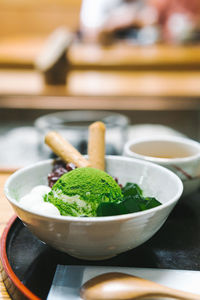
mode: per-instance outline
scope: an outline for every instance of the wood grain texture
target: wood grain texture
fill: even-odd
[[[199,69],[200,65],[200,45],[192,46],[180,46],[156,45],[144,47],[145,46],[135,46],[120,42],[108,47],[103,46],[96,44],[91,44],[74,42],[71,46],[68,52],[68,58],[72,69],[82,69],[86,70],[91,69],[125,69],[134,70],[137,68],[149,69],[164,68],[177,70],[177,68],[182,68]],[[42,49],[51,31],[47,34],[43,33],[37,34],[18,34],[14,36],[6,36],[0,37],[0,66],[4,65],[8,67],[16,66],[34,68],[34,61]]]
[[[145,97],[123,96],[88,96],[90,97],[84,96],[79,97],[67,96],[36,96],[32,95],[26,96],[22,95],[20,96],[6,96],[0,97],[0,108],[15,109],[25,109],[44,110],[48,109],[54,111],[55,109],[64,110],[91,110],[89,109],[98,110],[109,110],[122,111],[126,110],[133,111],[142,111],[140,112],[149,111],[192,111],[194,112],[200,109],[200,102],[198,97],[175,97],[177,98],[169,97],[150,97],[152,96]]]
[[[80,96],[104,96],[139,97],[200,97],[200,71],[176,71],[172,72],[168,71],[151,71],[147,72],[143,71],[139,72],[119,71],[72,71],[69,76],[67,85],[53,86],[45,85],[43,76],[38,71],[24,70],[10,70],[0,69],[0,96],[20,96],[24,95],[29,96],[71,96],[75,97]],[[60,108],[53,100],[46,107],[48,110],[53,104],[55,109]],[[36,105],[27,99],[28,104],[31,109],[31,105],[35,106]],[[97,103],[99,101],[95,101],[97,106],[102,106],[102,103]],[[111,109],[117,109],[115,105]],[[42,101],[39,105],[43,106]],[[6,108],[6,101],[4,104]]]
[[[128,45],[127,43],[119,42],[107,47],[93,44],[85,44],[77,43],[72,45],[68,54],[69,60],[74,69],[79,68],[86,69],[90,68],[97,69],[128,69],[133,71],[137,68],[149,69],[159,68],[176,69],[180,67],[184,68],[188,67],[196,69],[200,64],[200,46],[176,46],[161,44],[162,45],[145,46],[138,46]]]
[[[72,45],[68,53],[70,69],[66,80],[67,84],[58,86],[46,85],[42,74],[34,69],[34,62],[41,50],[48,35],[36,35],[29,36],[25,35],[19,35],[15,37],[7,37],[1,38],[0,49],[0,66],[2,66],[0,73],[0,96],[24,95],[35,96],[89,96],[138,97],[200,97],[200,46],[174,46],[160,45],[145,47],[136,47],[128,45],[119,44],[109,47],[76,43]],[[135,109],[133,101],[126,102],[115,105],[112,101],[90,101],[88,98],[86,105],[75,100],[72,104],[64,100],[47,102],[39,101],[33,102],[28,98],[26,103],[18,101],[12,105],[17,108],[25,108],[70,109],[81,109],[85,107],[88,109]],[[2,100],[0,107],[9,108],[9,102]]]
[[[14,213],[14,212],[10,205],[5,197],[3,189],[4,189],[4,185],[6,180],[10,174],[10,172],[4,172],[0,173],[0,235],[1,235],[6,225],[6,224]],[[3,282],[1,272],[0,273],[0,299],[2,300],[6,300],[10,299],[10,296],[8,294]],[[0,266],[1,269],[3,267],[1,266]]]

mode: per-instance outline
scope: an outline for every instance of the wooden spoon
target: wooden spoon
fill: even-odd
[[[185,292],[169,288],[161,285],[154,282],[130,275],[122,273],[114,272],[112,273],[108,273],[102,274],[93,278],[89,280],[81,287],[80,294],[83,299],[88,300],[122,300],[139,299],[153,297],[165,297],[183,300],[196,300],[200,299],[200,295],[196,295],[192,293]]]

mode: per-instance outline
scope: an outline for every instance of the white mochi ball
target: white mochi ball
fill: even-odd
[[[39,185],[35,187],[31,190],[31,194],[35,194],[40,195],[43,197],[44,195],[49,193],[51,190],[51,188],[47,186],[43,185]]]
[[[31,210],[37,213],[39,213],[47,215],[56,216],[60,215],[60,213],[58,209],[52,204],[47,202],[43,202],[42,204],[36,204],[31,207]]]
[[[43,198],[39,195],[39,196],[36,194],[28,194],[24,196],[19,200],[19,202],[24,208],[28,209],[37,203],[41,203],[43,202]]]

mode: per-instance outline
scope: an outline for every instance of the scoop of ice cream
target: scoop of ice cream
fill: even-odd
[[[114,179],[109,175],[105,172],[97,169],[88,167],[78,168],[63,175],[61,177],[53,186],[51,192],[46,195],[44,199],[49,202],[55,205],[59,210],[61,215],[80,216],[96,216],[96,210],[101,202],[118,202],[122,197],[121,189]]]

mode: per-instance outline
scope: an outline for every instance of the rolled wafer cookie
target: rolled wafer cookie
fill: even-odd
[[[103,123],[99,121],[92,123],[89,127],[89,132],[88,147],[88,151],[89,161],[92,167],[102,170],[106,169],[105,168],[105,127],[104,123]]]
[[[80,167],[89,167],[90,165],[89,161],[84,158],[78,150],[77,150],[67,141],[58,133],[54,131],[49,131],[45,137],[45,142],[53,151],[56,154],[60,157],[66,162],[70,162],[74,164],[75,166]]]

